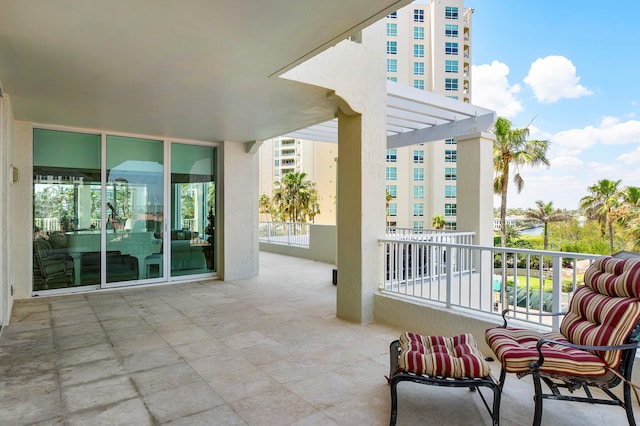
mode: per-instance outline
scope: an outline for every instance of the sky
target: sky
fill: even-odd
[[[587,1],[561,0],[465,0],[465,7],[473,8],[472,23],[472,103],[496,111],[497,115],[510,119],[515,127],[524,127],[530,124],[530,139],[548,140],[550,167],[525,168],[520,171],[524,181],[523,191],[518,195],[511,180],[507,208],[534,208],[536,200],[552,202],[555,208],[577,209],[581,198],[589,194],[588,188],[602,179],[621,180],[620,187],[640,186],[640,37],[637,22],[640,11],[640,0]],[[494,207],[500,206],[500,198],[494,197]]]

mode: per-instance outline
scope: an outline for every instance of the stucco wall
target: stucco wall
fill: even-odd
[[[8,94],[3,97],[0,97],[0,233],[5,237],[0,239],[0,325],[8,323],[12,305],[13,304],[11,262],[12,233],[10,232],[11,224],[10,218],[11,214],[11,198],[12,188],[10,167],[12,162],[13,118],[13,114]]]
[[[13,163],[20,171],[20,180],[12,186],[11,196],[12,210],[10,216],[11,223],[10,230],[12,244],[11,255],[11,280],[15,289],[14,297],[19,300],[31,297],[33,258],[31,242],[33,237],[32,187],[33,165],[33,132],[31,123],[22,121],[15,121],[13,131]]]
[[[229,142],[223,142],[221,149],[222,184],[220,190],[218,212],[221,217],[217,219],[220,228],[218,233],[220,254],[218,271],[221,278],[225,280],[233,280],[253,277],[258,274],[259,261],[258,228],[259,173],[258,166],[258,155],[254,153],[248,153],[245,143]]]
[[[498,318],[484,317],[479,314],[471,315],[463,312],[405,300],[389,295],[378,293],[374,296],[375,310],[375,321],[393,326],[403,330],[416,332],[422,334],[451,336],[466,333],[471,333],[477,341],[479,347],[485,356],[494,356],[485,341],[484,337],[486,329],[502,324]]]
[[[336,247],[337,241],[336,226],[311,224],[309,227],[309,248],[260,242],[260,250],[262,251],[290,256],[308,259],[336,265]]]

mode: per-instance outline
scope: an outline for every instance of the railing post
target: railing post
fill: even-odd
[[[451,252],[453,247],[447,246],[447,251],[445,263],[446,271],[446,307],[451,308],[452,291],[453,279],[453,275],[452,268],[453,262],[452,260],[453,256]]]
[[[553,282],[552,293],[552,312],[561,312],[562,279],[562,258],[558,256],[553,256],[552,261],[552,266],[553,270],[552,277]],[[552,331],[559,331],[559,325],[560,319],[557,315],[552,318]],[[545,282],[544,281],[544,277],[542,277],[541,283]]]

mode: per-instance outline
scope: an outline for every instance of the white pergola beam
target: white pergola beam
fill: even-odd
[[[488,130],[495,122],[496,118],[496,113],[490,113],[484,115],[446,123],[412,131],[387,136],[387,148],[396,148],[430,142],[444,139],[453,138],[466,134]]]
[[[493,111],[441,95],[392,82],[387,80],[387,148],[394,148],[445,139],[475,132],[488,131],[495,122],[497,116]],[[334,119],[314,126],[289,133],[285,136],[301,139],[337,143],[337,120]]]

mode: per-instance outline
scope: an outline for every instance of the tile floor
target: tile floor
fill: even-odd
[[[42,298],[15,302],[11,325],[3,329],[0,338],[0,425],[114,425],[388,425],[390,404],[389,389],[384,376],[388,374],[388,346],[400,331],[380,324],[357,325],[335,318],[335,288],[331,283],[331,265],[264,253],[260,254],[260,277],[232,282],[209,281]],[[478,397],[465,389],[436,388],[406,383],[399,385],[398,425],[430,424],[437,425],[488,425],[491,421]],[[623,409],[552,401],[546,403],[544,425],[627,424]],[[502,425],[529,425],[532,419],[532,385],[509,376],[505,387],[501,419]]]

